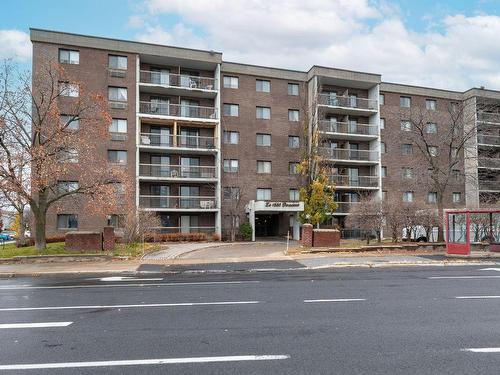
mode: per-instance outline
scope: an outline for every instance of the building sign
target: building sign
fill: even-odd
[[[277,202],[275,201],[250,201],[247,207],[247,212],[252,209],[254,212],[263,211],[286,212],[300,212],[304,210],[304,202],[300,201]]]
[[[265,207],[281,208],[288,207],[300,207],[300,202],[265,202]]]

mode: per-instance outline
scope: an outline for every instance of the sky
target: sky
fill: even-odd
[[[435,87],[461,91],[480,86],[500,90],[500,0],[306,0],[247,0],[78,0],[1,0],[0,5],[0,59],[11,58],[29,68],[31,57],[29,27],[217,51],[223,52],[223,60],[307,71],[313,64],[382,74],[382,81]]]

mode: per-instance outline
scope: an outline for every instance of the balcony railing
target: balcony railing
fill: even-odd
[[[479,190],[485,190],[500,191],[500,181],[479,181]]]
[[[488,168],[499,168],[500,170],[500,158],[478,158],[478,163],[479,167]]]
[[[498,124],[500,125],[500,113],[480,112],[477,113],[477,118],[479,122],[491,123]]]
[[[371,99],[361,98],[346,96],[337,96],[326,93],[319,93],[318,96],[318,104],[323,105],[335,107],[339,107],[361,109],[374,111],[378,110],[378,101],[375,99]]]
[[[158,227],[152,228],[153,231],[157,233],[211,233],[215,233],[216,231],[216,227],[210,226],[191,226],[187,227]]]
[[[339,122],[334,122],[327,120],[321,120],[319,123],[319,132],[338,133],[346,134],[365,135],[378,135],[378,127],[373,125],[355,123]]]
[[[338,186],[362,187],[374,187],[374,188],[378,187],[379,180],[379,176],[359,176],[355,177],[346,175],[330,175],[329,178],[330,181]]]
[[[176,104],[171,104],[167,102],[155,102],[141,101],[139,107],[139,112],[142,114],[147,114],[164,116],[179,117],[206,119],[217,119],[217,111],[215,107],[210,107]]]
[[[164,72],[141,70],[140,73],[140,82],[143,83],[159,85],[192,89],[197,89],[215,91],[217,90],[217,83],[216,79],[208,77],[194,76]]]
[[[196,136],[178,135],[175,137],[169,134],[145,133],[141,133],[140,138],[141,145],[151,146],[166,147],[178,147],[182,148],[205,149],[215,149],[216,145],[216,137]]]
[[[337,208],[335,212],[333,213],[349,213],[351,208],[354,205],[359,204],[359,202],[336,202],[337,204]]]
[[[183,178],[187,179],[194,178],[216,178],[216,166],[187,166],[177,165],[155,164],[140,164],[139,169],[139,175],[142,177],[152,177],[175,178]]]
[[[319,147],[318,150],[320,155],[327,159],[340,160],[365,161],[378,161],[378,151],[372,150],[358,150],[344,149],[323,147]]]
[[[217,209],[216,198],[212,196],[175,196],[153,195],[140,195],[139,200],[140,207],[146,208],[169,209],[191,209],[202,210]]]
[[[480,144],[484,144],[491,145],[500,146],[500,136],[491,135],[483,134],[478,134],[477,137],[477,143]]]

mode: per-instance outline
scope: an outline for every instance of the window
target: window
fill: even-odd
[[[79,51],[75,50],[61,49],[59,51],[59,61],[60,63],[71,64],[75,64],[75,65],[79,64]]]
[[[380,105],[384,105],[385,103],[385,95],[383,94],[379,94],[379,103]]]
[[[450,106],[451,112],[456,113],[458,110],[458,103],[456,102],[450,102]]]
[[[61,96],[72,97],[78,97],[79,95],[79,87],[77,84],[66,82],[59,82],[59,92]]]
[[[400,122],[400,126],[402,131],[410,131],[412,130],[412,126],[411,122],[407,120],[404,120]]]
[[[72,214],[58,214],[57,217],[57,228],[60,229],[77,229],[78,227],[78,215]]]
[[[400,105],[401,107],[410,108],[411,104],[411,98],[406,96],[401,96],[400,99]]]
[[[289,83],[288,84],[288,95],[294,96],[298,96],[299,94],[299,84]]]
[[[111,101],[117,101],[126,102],[127,100],[127,88],[119,87],[109,87],[108,90],[108,100]]]
[[[289,148],[299,148],[300,146],[300,138],[297,136],[289,136],[288,139],[288,144]]]
[[[403,202],[413,202],[414,196],[414,192],[412,191],[407,191],[403,193]]]
[[[124,228],[125,219],[124,215],[112,214],[107,216],[107,225],[116,228]]]
[[[224,187],[223,190],[223,199],[231,199],[235,200],[239,199],[240,193],[240,188],[238,187]]]
[[[381,142],[381,153],[384,154],[386,153],[386,146],[385,142]]]
[[[266,80],[261,80],[257,79],[256,82],[256,91],[259,92],[270,92],[270,88],[271,86],[270,81]]]
[[[436,100],[428,99],[426,99],[426,109],[429,110],[436,110]]]
[[[224,131],[223,134],[224,143],[227,144],[238,144],[239,142],[239,132],[235,131]]]
[[[79,118],[74,116],[61,114],[63,115],[60,115],[60,120],[63,127],[68,130],[78,130],[79,128]]]
[[[74,149],[64,149],[66,150],[61,150],[59,156],[59,160],[60,162],[71,163],[78,163],[78,151]]]
[[[272,195],[272,189],[270,188],[257,188],[257,192],[256,196],[257,200],[270,200]]]
[[[223,79],[223,87],[225,88],[238,89],[239,87],[239,78],[235,76],[224,76]]]
[[[238,104],[234,104],[224,103],[223,108],[223,112],[224,116],[228,116],[237,117],[239,116],[239,106]]]
[[[288,109],[288,119],[289,121],[298,122],[299,120],[299,110]]]
[[[270,119],[271,117],[271,108],[269,107],[256,107],[256,118],[259,119]]]
[[[257,146],[271,146],[271,135],[269,134],[262,134],[258,133],[256,136],[256,142]]]
[[[385,129],[385,118],[380,118],[380,129]]]
[[[413,145],[411,144],[402,144],[402,155],[412,155],[413,153]]]
[[[434,146],[429,146],[427,147],[429,154],[430,155],[434,157],[438,156],[438,147]]]
[[[452,170],[452,174],[453,178],[457,181],[460,180],[461,176],[461,171],[456,169],[454,169]]]
[[[293,189],[289,189],[289,200],[292,201],[299,201],[300,199],[300,197],[299,190],[294,188]]]
[[[451,155],[454,159],[455,158],[458,156],[458,148],[454,147],[452,147],[450,151],[451,151]]]
[[[127,133],[127,120],[125,119],[112,119],[112,121],[109,127],[109,132],[114,133]]]
[[[108,161],[111,163],[122,164],[126,164],[127,162],[127,151],[121,150],[108,150]]]
[[[387,177],[387,168],[386,166],[382,166],[381,169],[381,177]]]
[[[452,196],[453,202],[454,203],[460,203],[461,201],[461,193],[459,192],[453,192]]]
[[[299,163],[297,162],[289,162],[289,174],[291,175],[295,175],[299,174]]]
[[[78,181],[58,181],[57,186],[57,190],[59,194],[62,194],[78,190],[79,186],[79,185]]]
[[[127,64],[128,60],[126,56],[113,55],[109,55],[108,58],[108,67],[112,69],[127,70]]]
[[[238,159],[224,159],[223,164],[223,168],[224,172],[229,173],[237,173],[239,169],[239,163]]]
[[[257,173],[270,174],[271,172],[271,161],[257,161]]]
[[[115,191],[115,194],[120,195],[124,195],[125,193],[125,185],[123,183],[119,182],[114,182],[116,183],[113,183]]]
[[[437,193],[435,192],[429,192],[427,196],[427,199],[428,203],[436,203],[437,201]]]
[[[402,175],[403,179],[412,179],[414,175],[413,174],[413,168],[407,167],[403,167],[402,170]]]
[[[425,129],[426,133],[430,134],[434,134],[437,133],[437,124],[435,123],[427,123],[425,127]]]

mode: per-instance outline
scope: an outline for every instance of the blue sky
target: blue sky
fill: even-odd
[[[0,43],[3,47],[0,58],[10,57],[29,43],[26,34],[31,27],[124,39],[143,41],[222,51],[226,60],[305,70],[314,64],[369,71],[383,74],[384,80],[459,89],[481,85],[500,88],[499,59],[497,36],[500,32],[500,0],[450,0],[444,1],[418,0],[323,0],[270,2],[263,0],[234,1],[212,0],[67,0],[63,2],[52,0],[2,0],[0,16]],[[28,53],[19,53],[21,63],[28,64]]]

